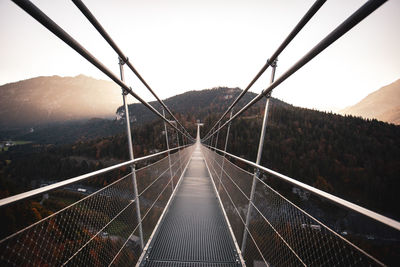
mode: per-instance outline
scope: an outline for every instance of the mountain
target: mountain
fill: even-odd
[[[399,202],[400,174],[400,126],[394,125],[375,120],[367,120],[357,117],[340,115],[292,106],[276,99],[272,99],[269,114],[261,165],[380,213],[398,220],[400,216]],[[9,147],[7,151],[0,151],[0,196],[7,196],[24,191],[56,179],[60,180],[96,170],[129,159],[123,116],[125,111],[120,106],[117,111],[117,120],[88,120],[81,123],[64,123],[49,127],[37,127],[34,132],[24,136],[25,140],[37,142]],[[339,232],[346,231],[346,238],[364,240],[357,233],[367,233],[368,245],[375,241],[375,245],[385,250],[385,244],[399,242],[390,235],[386,240],[376,236],[380,232],[373,230],[374,236],[370,234],[368,225],[327,201],[323,201],[269,175],[262,175],[261,179],[312,216],[318,217],[321,221]],[[203,122],[202,137],[242,90],[238,88],[221,87],[199,91],[192,91],[169,98],[164,101],[194,137],[196,127],[195,123],[198,118]],[[233,122],[231,126],[227,151],[231,153],[252,161],[256,158],[265,102],[265,99],[253,106]],[[163,123],[140,104],[133,104],[128,106],[131,117],[134,156],[139,157],[163,150],[166,146]],[[93,186],[109,184],[112,180],[112,172],[108,178],[98,177],[88,185]],[[254,96],[254,93],[247,93],[234,109],[236,111]],[[248,176],[241,171],[226,164],[225,173]],[[218,148],[223,149],[226,136],[226,128],[219,133]],[[169,127],[170,147],[176,147],[176,136]],[[252,174],[255,170],[234,159],[229,159]],[[233,201],[247,200],[236,190]],[[49,144],[49,140],[69,141],[60,145]],[[160,110],[158,103],[150,102],[154,107]],[[279,208],[286,209],[284,204],[278,203]],[[229,185],[234,188],[233,184],[224,176]],[[251,186],[251,180],[247,180],[247,186]],[[113,178],[122,177],[121,173]]]
[[[395,125],[375,120],[367,120],[357,117],[339,115],[325,112],[296,107],[276,99],[271,99],[267,130],[261,163],[262,165],[338,196],[387,215],[391,217],[400,218],[400,211],[393,206],[393,199],[397,198],[398,193],[400,168],[400,127]],[[238,88],[219,87],[200,91],[192,91],[166,99],[165,102],[184,125],[193,125],[199,118],[204,124],[201,135],[205,135],[216,121],[242,90]],[[228,152],[242,157],[252,161],[256,158],[265,101],[260,101],[232,123],[228,145]],[[129,108],[130,116],[135,123],[144,123],[157,119],[140,104],[131,104]],[[233,110],[238,111],[244,104],[254,97],[255,93],[247,93]],[[223,149],[226,132],[222,131],[219,135],[218,148]],[[124,111],[121,106],[117,112],[120,117],[124,117]],[[151,102],[156,109],[161,109],[157,103]],[[382,90],[394,93],[392,88]]]
[[[203,120],[208,119],[217,119],[217,115],[221,116],[224,111],[228,108],[233,101],[242,91],[240,88],[217,87],[212,89],[207,89],[195,91],[190,91],[168,98],[163,101],[170,109],[173,112],[178,114],[178,116],[183,116],[183,121],[195,123],[197,119]],[[157,117],[140,103],[135,103],[128,106],[131,121],[135,121],[139,123],[145,123],[157,119]],[[238,110],[257,95],[252,92],[247,92],[238,103],[233,110]],[[158,111],[162,112],[162,107],[158,102],[154,101],[149,103]],[[280,106],[292,106],[277,99],[272,98],[272,102]],[[117,118],[123,118],[125,112],[122,106],[117,109]],[[264,106],[266,102],[260,101],[253,106],[259,108]]]
[[[339,113],[344,115],[345,114],[364,117],[362,118],[374,119],[374,118],[379,120],[400,125],[400,79],[388,85],[383,87],[376,91],[370,94],[355,105],[346,108],[340,111]]]
[[[112,82],[96,79],[82,75],[74,77],[62,77],[58,76],[44,77],[38,77],[17,82],[7,84],[0,86],[0,128],[25,127],[31,127],[47,123],[85,119],[96,117],[108,117],[115,116],[115,110],[121,103],[121,96],[120,89]]]
[[[262,165],[303,182],[393,218],[400,219],[400,211],[398,207],[400,180],[400,126],[375,120],[367,120],[357,117],[340,115],[297,107],[272,98],[268,115],[268,124],[261,161]],[[34,132],[10,139],[32,141],[32,144],[17,145],[0,154],[0,176],[10,177],[29,187],[31,177],[40,177],[50,179],[69,171],[62,166],[55,164],[49,166],[49,160],[42,160],[43,153],[49,153],[54,162],[61,161],[67,158],[85,157],[89,160],[103,160],[109,158],[123,160],[127,160],[128,156],[122,107],[118,107],[116,120],[93,120],[56,124],[35,128]],[[192,91],[169,98],[164,101],[182,124],[195,136],[196,120],[200,119],[204,124],[201,136],[205,134],[242,90],[238,88],[221,87],[199,91]],[[265,99],[250,108],[231,124],[227,152],[255,162],[265,104]],[[130,104],[129,109],[131,119],[135,155],[139,157],[166,148],[162,121],[147,111],[142,104]],[[255,93],[247,93],[233,111],[238,111],[245,103],[254,97]],[[225,129],[219,134],[218,147],[223,150],[226,133]],[[170,138],[177,138],[170,126]],[[44,169],[48,170],[48,178],[40,171]],[[150,102],[154,107],[160,110],[158,103]],[[170,145],[175,146],[177,142],[170,140]],[[2,175],[1,164],[5,165]],[[48,144],[64,144],[54,146]]]
[[[272,98],[269,112],[268,125],[261,164],[267,167],[292,177],[338,196],[387,215],[391,217],[400,218],[400,211],[392,205],[392,200],[397,198],[397,189],[400,184],[399,176],[400,172],[400,127],[395,125],[375,120],[368,120],[349,116],[345,117],[340,115],[297,107]],[[203,122],[202,137],[206,133],[226,109],[241,92],[240,88],[232,88],[221,87],[199,91],[192,91],[166,99],[165,102],[185,126],[193,126],[198,118]],[[249,108],[245,113],[232,123],[228,145],[229,152],[255,162],[265,104],[264,100]],[[150,113],[140,104],[130,104],[129,108],[130,116],[138,124],[156,120],[155,116]],[[237,111],[256,94],[250,92],[245,95],[233,111]],[[219,136],[218,147],[223,149],[226,132],[222,131]],[[121,106],[117,111],[119,117],[124,116],[124,111]],[[150,102],[156,109],[160,110],[158,103]]]

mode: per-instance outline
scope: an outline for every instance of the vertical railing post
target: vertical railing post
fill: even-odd
[[[247,229],[249,225],[251,217],[252,204],[254,197],[257,180],[259,173],[259,169],[256,169],[253,176],[252,186],[251,190],[246,219],[242,242],[241,247],[241,252],[244,256],[246,246],[247,238]],[[265,107],[263,120],[259,142],[256,163],[257,165],[260,164],[264,142],[267,125],[268,119],[269,104],[271,95],[271,93],[265,97],[267,97],[267,99]],[[272,68],[270,84],[272,84],[274,80],[277,63],[276,65],[277,59],[271,65]]]
[[[212,148],[213,146],[214,132],[215,134],[214,129],[212,129],[212,131],[210,143],[210,147]]]
[[[215,146],[215,151],[216,151],[218,143],[218,139],[220,130],[217,132]],[[218,125],[217,129],[219,129],[221,124],[221,121]]]
[[[166,141],[168,157],[170,173],[171,181],[172,190],[174,189],[173,178],[171,162],[171,158],[170,156],[168,135],[166,122],[164,120],[164,126]],[[165,112],[163,108],[162,113],[163,111],[163,115],[165,118]]]
[[[178,131],[176,131],[177,141],[178,153],[179,161],[179,165],[181,170],[181,174],[183,170],[181,158],[180,148],[179,139],[179,135]]]
[[[219,179],[218,193],[220,190],[222,179],[223,170],[224,166],[225,158],[226,154],[225,153],[227,149],[228,140],[230,131],[231,124],[231,120],[228,125],[227,130],[226,136],[224,149],[223,160],[221,166],[221,171]],[[230,116],[230,120],[232,117],[232,112],[233,112],[231,109]]]
[[[196,142],[199,142],[200,140],[200,123],[197,123],[197,127],[196,138]]]
[[[140,205],[139,201],[137,185],[136,176],[135,165],[133,164],[129,167],[131,167],[132,175],[132,180],[136,205],[136,212],[137,218],[139,225],[139,229],[140,245],[142,251],[144,247],[143,236],[142,223],[140,211]],[[131,133],[129,113],[128,107],[126,99],[126,94],[124,89],[122,88],[123,103],[125,112],[126,122],[126,127],[128,142],[128,144],[130,160],[134,160],[134,155],[133,150]],[[124,81],[124,73],[123,66],[126,62],[119,58],[119,64],[120,70],[121,80]]]

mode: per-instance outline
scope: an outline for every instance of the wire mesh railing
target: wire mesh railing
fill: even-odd
[[[7,229],[0,232],[0,265],[80,265],[87,266],[133,264],[138,260],[145,243],[151,235],[182,174],[185,165],[189,160],[192,148],[188,146],[179,147],[179,134],[182,143],[195,141],[188,132],[169,109],[140,75],[90,11],[81,1],[73,1],[119,56],[120,79],[95,57],[29,0],[19,0],[14,2],[44,26],[110,78],[122,88],[130,160],[126,162],[91,173],[0,200],[0,209],[6,209],[0,214],[6,214],[9,220]],[[140,159],[134,159],[128,106],[126,95],[131,94],[149,110],[165,122],[165,132],[168,150]],[[174,120],[170,121],[156,109],[145,101],[126,84],[124,78],[124,63],[128,66]],[[176,130],[176,147],[169,150],[167,124]],[[137,170],[135,164],[146,164],[149,159],[153,160],[167,152],[167,157]],[[27,216],[18,216],[12,212],[28,211]],[[21,223],[21,218],[28,218],[27,223]],[[16,209],[12,209],[13,205],[21,205]],[[92,187],[87,186],[89,179]],[[51,210],[46,206],[50,202]],[[107,179],[101,176],[107,174]]]
[[[84,188],[78,188],[79,200],[60,194],[57,200],[66,203],[65,207],[55,212],[50,211],[48,215],[34,223],[0,240],[0,263],[6,265],[127,265],[137,261],[145,242],[149,239],[177,184],[191,153],[191,147],[168,154],[167,158],[137,170],[132,165],[131,172],[125,169],[121,177],[111,183],[100,186],[90,193]],[[204,147],[203,151],[219,194],[237,241],[242,244],[242,252],[248,266],[265,265],[383,265],[382,261],[333,230],[291,199],[271,186],[265,181],[270,177],[276,179],[276,175],[257,166],[254,174],[237,166],[219,154]],[[182,135],[193,141],[190,135],[139,74],[93,15],[80,0],[73,1],[116,52],[120,60],[121,80],[38,8],[28,0],[14,0],[14,2],[104,73],[123,89],[124,94],[131,94],[146,107]],[[248,86],[226,111],[205,136],[205,140],[217,147],[219,131],[265,96],[269,97],[272,90],[330,45],[385,2],[384,0],[370,0],[320,42],[266,89],[222,124],[222,120],[252,85],[275,60],[282,51],[326,1],[317,0],[314,4]],[[122,67],[125,63],[171,116],[176,121],[176,125],[140,97],[125,83]],[[43,194],[42,200],[30,209],[34,214],[38,213],[38,208],[49,200],[48,191],[39,188],[31,196]],[[129,114],[124,95],[124,101],[127,123],[128,140],[130,141]],[[131,163],[120,166],[125,168],[133,164],[132,144],[129,144]],[[67,184],[73,184],[85,179],[91,179],[94,174],[89,177],[81,177]],[[255,166],[242,162],[249,170]],[[15,200],[8,200],[7,205],[13,205]],[[167,145],[169,140],[165,129]],[[177,141],[179,147],[179,135]]]
[[[172,181],[178,182],[192,152],[192,146],[172,150],[170,155],[171,159],[171,166],[167,156],[156,162],[137,170],[130,172],[111,183],[93,192],[40,220],[0,240],[0,266],[54,266],[67,265],[88,266],[131,265],[137,262],[142,252],[139,229],[143,226],[143,240],[147,242],[165,207],[173,192]],[[133,173],[137,176],[138,196],[134,195]],[[53,197],[49,192],[42,192],[46,195],[45,202]],[[140,217],[137,216],[137,201],[140,201]],[[0,209],[14,205],[8,202],[6,206],[0,207]],[[80,188],[79,192],[83,193],[84,189]],[[65,203],[71,200],[64,199]],[[87,179],[94,179],[94,176]]]
[[[319,196],[317,201],[312,202],[312,192],[303,192],[302,207],[287,197],[286,192],[298,194],[298,188],[289,185],[289,190],[281,192],[272,187],[266,182],[278,179],[260,167],[255,173],[249,172],[233,163],[224,156],[202,145],[202,150],[216,186],[237,242],[242,244],[246,232],[247,237],[245,243],[242,247],[242,254],[247,266],[303,266],[307,265],[316,266],[381,266],[387,264],[392,264],[399,260],[399,255],[391,255],[385,254],[385,250],[397,250],[395,246],[372,250],[374,240],[360,241],[359,235],[357,239],[358,243],[349,241],[351,237],[349,233],[336,231],[320,220],[316,216],[312,211],[306,211],[307,207],[313,206],[308,210],[313,210],[323,218],[327,215],[333,216],[339,212],[346,212],[340,204],[333,203],[331,208],[324,202],[328,201]],[[399,230],[377,221],[371,222],[371,218],[358,214],[362,219],[357,218],[357,223],[361,223],[374,225],[374,230],[385,228],[384,232],[393,239],[400,238]],[[250,219],[246,228],[246,215],[250,206]],[[251,201],[251,193],[254,178],[255,180],[254,196]],[[245,168],[253,167],[243,161],[239,163]],[[379,245],[385,245],[380,240]],[[362,243],[369,241],[371,244]],[[316,207],[318,201],[320,206]]]

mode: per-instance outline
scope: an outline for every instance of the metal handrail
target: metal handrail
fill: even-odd
[[[166,109],[166,110],[185,132],[190,136],[190,135],[186,129],[176,118],[170,110],[151,88],[134,67],[129,60],[113,40],[104,28],[92,13],[81,0],[72,0],[72,1],[82,13],[96,29],[100,34],[114,50],[118,55],[122,62],[128,65],[128,66],[137,77],[150,92],[156,99],[160,103],[162,107]]]
[[[315,46],[289,69],[267,88],[249,102],[240,110],[236,113],[221,126],[217,129],[208,137],[203,139],[202,141],[206,140],[226,126],[249,108],[271,92],[275,88],[296,72],[310,61],[316,56],[323,51],[346,33],[364,19],[378,8],[388,0],[369,0],[349,17],[337,27]]]
[[[210,149],[214,149],[219,152],[227,156],[231,157],[247,164],[260,170],[270,174],[280,179],[290,183],[299,187],[315,194],[336,204],[338,204],[344,207],[362,214],[373,219],[393,228],[400,231],[400,222],[365,208],[343,199],[311,186],[292,178],[253,162],[239,157],[219,149],[204,144],[203,145]]]
[[[277,235],[285,244],[289,249],[301,263],[305,266],[306,266],[302,260],[294,250],[288,243],[285,238],[283,238],[281,234],[275,228],[263,215],[254,204],[251,200],[250,203],[252,206],[256,207],[257,212],[262,216],[264,220],[272,229]],[[246,224],[246,223],[240,215],[240,213],[237,208],[229,193],[224,184],[220,181],[220,183],[224,189],[233,206],[238,214],[240,219],[244,225],[245,230],[250,233],[249,225]],[[225,171],[224,171],[226,175],[230,178],[233,183],[245,197],[248,200],[250,200],[240,188]],[[265,261],[265,259],[262,254],[255,240],[251,237],[253,240],[254,244],[259,251],[261,256],[262,256],[264,261]],[[221,167],[218,162],[214,159],[213,159],[215,163]],[[241,253],[244,253],[243,249],[242,251],[241,249]],[[215,168],[213,167],[213,168],[215,172]]]
[[[270,66],[271,66],[281,53],[304,27],[318,11],[327,0],[317,0],[309,9],[307,12],[292,30],[290,33],[281,44],[278,48],[267,61],[265,64],[244,90],[240,94],[228,108],[225,112],[205,136],[206,139],[212,131],[232,109],[239,101],[244,95]]]
[[[53,184],[43,187],[32,190],[12,196],[6,198],[0,199],[0,207],[1,207],[35,196],[57,189],[61,187],[81,181],[87,180],[87,179],[95,176],[104,174],[117,169],[137,163],[141,161],[149,159],[172,151],[190,146],[189,144],[184,146],[176,147],[171,149],[162,151],[157,153],[121,163],[92,172],[85,174],[72,178]]]
[[[58,37],[83,57],[91,63],[98,69],[106,75],[117,84],[124,89],[125,93],[129,93],[139,101],[147,108],[157,116],[166,122],[172,127],[182,134],[186,136],[193,141],[193,138],[180,130],[177,126],[173,125],[170,121],[163,116],[159,112],[143,99],[132,90],[125,82],[120,79],[109,69],[70,35],[51,19],[35,5],[31,1],[27,0],[11,0],[30,15],[50,31]]]
[[[289,203],[298,210],[306,216],[323,226],[329,231],[337,237],[341,239],[365,255],[370,258],[377,262],[384,267],[384,264],[379,260],[365,251],[361,249],[351,242],[343,237],[319,220],[304,210],[299,207],[280,193],[274,189],[269,185],[262,180],[256,177],[257,180],[276,194]],[[225,170],[223,170],[225,174],[230,180],[246,199],[250,201],[249,203],[257,212],[270,226],[282,240],[286,245],[287,242],[279,233],[275,228],[264,215],[251,199],[244,193],[240,187]],[[232,200],[225,186],[222,184],[236,211],[239,213],[237,208],[235,204]],[[239,214],[239,217],[240,219],[245,226],[246,230],[248,227],[243,220]],[[222,166],[214,159],[211,159],[220,167]],[[294,252],[297,258],[297,255],[292,248],[288,245],[289,249]],[[232,165],[237,167],[233,162]],[[254,174],[248,173],[252,176]],[[298,259],[303,262],[299,257]],[[249,231],[247,232],[251,235]],[[241,169],[240,167],[237,168]]]

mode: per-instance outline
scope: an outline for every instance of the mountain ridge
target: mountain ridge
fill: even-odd
[[[400,78],[392,83],[382,87],[368,95],[356,104],[339,111],[339,114],[346,115],[360,116],[367,119],[377,119],[382,121],[400,125]]]
[[[357,117],[340,115],[293,106],[272,98],[268,115],[268,124],[261,161],[261,165],[360,205],[395,218],[400,218],[400,212],[393,207],[398,194],[400,166],[400,127],[375,120],[367,120]],[[103,155],[113,158],[127,159],[125,122],[121,106],[118,113],[122,116],[117,120],[91,120],[87,122],[62,124],[57,126],[38,129],[15,140],[34,141],[25,146],[34,149],[52,147],[56,144],[64,144],[72,154],[82,151],[90,158],[97,158]],[[240,89],[222,87],[200,91],[191,91],[165,100],[179,121],[195,136],[197,118],[204,123],[201,136],[205,135],[241,91]],[[265,98],[247,110],[231,124],[227,152],[251,161],[255,161],[265,106]],[[145,115],[143,104],[130,104],[131,120],[135,156],[146,155],[151,151],[165,149],[164,123],[154,115]],[[249,93],[234,107],[234,112],[254,97],[255,93]],[[223,149],[226,132],[226,126],[219,134],[218,148]],[[16,146],[10,149],[3,156],[23,150],[22,146]],[[176,138],[175,130],[167,126],[171,139]],[[21,165],[32,164],[30,158]],[[59,153],[56,157],[65,157],[65,153]],[[152,102],[155,107],[160,110],[158,103]],[[175,147],[178,142],[170,141]]]
[[[0,87],[0,126],[5,127],[18,127],[22,126],[29,127],[35,126],[46,123],[84,119],[88,119],[94,117],[111,117],[115,115],[115,110],[121,104],[120,92],[118,86],[111,82],[92,78],[81,74],[75,77],[47,76],[41,76],[20,81],[5,84]]]
[[[225,111],[242,91],[240,88],[219,87],[215,87],[210,89],[196,90],[189,91],[175,96],[170,97],[162,101],[170,108],[173,113],[185,113],[186,118],[184,119],[194,122],[198,119],[202,120],[209,116],[209,115],[215,119],[216,119],[216,114],[222,115]],[[140,103],[128,104],[129,114],[131,121],[140,122],[138,123],[152,121],[158,117],[148,110]],[[233,109],[237,111],[257,95],[252,92],[247,92]],[[288,107],[293,105],[291,105],[280,100],[279,99],[271,98],[275,105],[286,106]],[[162,112],[162,107],[156,100],[148,103],[160,112]],[[124,106],[120,106],[117,110],[117,117],[122,118],[125,116]],[[259,108],[264,107],[264,101],[259,101],[253,106]],[[136,115],[140,113],[140,117]],[[197,101],[193,101],[194,98]]]
[[[400,126],[351,116],[341,116],[336,114],[296,107],[272,98],[269,112],[261,165],[369,209],[398,220],[400,213],[398,208],[400,180]],[[68,123],[51,128],[44,129],[41,134],[37,128],[31,135],[25,136],[26,140],[32,141],[35,134],[45,142],[50,135],[64,141],[67,137],[71,136],[69,143],[60,145],[36,142],[24,145],[16,145],[0,153],[0,183],[9,187],[2,186],[0,192],[4,197],[21,189],[26,189],[57,179],[65,179],[100,169],[115,163],[125,161],[129,159],[123,108],[118,108],[119,120],[94,119],[80,125]],[[239,88],[220,87],[201,91],[192,91],[169,98],[164,101],[193,136],[196,129],[195,120],[200,119],[205,123],[202,137],[216,121],[241,91]],[[346,232],[346,238],[355,237],[358,241],[361,237],[352,233],[352,228],[367,234],[369,240],[369,228],[351,215],[344,214],[335,207],[329,208],[329,203],[320,203],[326,212],[310,204],[300,196],[299,189],[287,184],[282,185],[279,180],[264,174],[260,179],[312,216],[318,217],[323,223],[340,233]],[[256,157],[265,104],[264,99],[247,110],[231,124],[227,151],[242,158],[254,161]],[[154,115],[145,113],[145,108],[140,104],[133,104],[128,107],[131,113],[133,148],[136,158],[166,149],[164,123]],[[167,125],[170,148],[178,145],[176,132]],[[224,149],[226,134],[226,127],[220,132],[218,143],[213,138],[213,146],[216,142],[219,149]],[[247,93],[234,109],[234,113],[249,100],[254,97],[255,93]],[[253,173],[254,169],[228,157],[237,166]],[[377,244],[381,248],[383,240],[374,235]],[[158,103],[151,102],[158,110],[162,110]],[[94,185],[105,181],[96,178]],[[112,180],[104,180],[109,184]],[[310,200],[316,201],[311,195]]]

